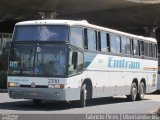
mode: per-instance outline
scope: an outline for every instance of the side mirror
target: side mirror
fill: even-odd
[[[77,52],[73,52],[72,57],[72,64],[74,65],[74,69],[76,69],[77,65],[78,57],[78,53]]]

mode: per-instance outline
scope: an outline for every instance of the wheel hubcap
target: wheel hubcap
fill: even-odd
[[[140,94],[141,98],[145,97],[144,96],[144,89],[145,88],[141,87]]]
[[[87,90],[85,88],[84,93],[84,98],[86,101],[87,95]]]
[[[132,98],[133,97],[134,100],[136,97],[137,91],[135,87],[134,87],[132,92],[133,94]]]

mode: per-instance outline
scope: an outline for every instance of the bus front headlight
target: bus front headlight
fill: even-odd
[[[8,82],[7,85],[9,87],[19,87],[19,83],[13,82]]]
[[[64,84],[50,84],[49,83],[48,88],[52,88],[63,89],[64,88]]]

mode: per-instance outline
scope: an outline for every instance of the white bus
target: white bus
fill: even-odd
[[[158,66],[157,51],[157,43],[155,39],[130,34],[106,28],[90,24],[86,21],[58,20],[37,20],[35,21],[31,21],[21,22],[16,24],[11,45],[10,60],[9,59],[10,64],[8,74],[8,90],[10,98],[17,99],[32,99],[35,104],[41,103],[42,99],[49,99],[57,101],[72,101],[79,100],[81,106],[85,106],[87,100],[94,98],[121,95],[125,95],[132,101],[144,99],[144,94],[152,92],[156,90],[157,82],[157,70]]]
[[[160,91],[160,54],[158,54],[158,75],[157,86],[157,90]]]

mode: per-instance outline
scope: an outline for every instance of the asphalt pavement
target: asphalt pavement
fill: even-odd
[[[3,93],[0,93],[0,120],[53,120],[113,120],[125,120],[129,118],[129,119],[138,115],[138,119],[140,114],[144,119],[145,120],[160,120],[160,118],[155,114],[160,106],[160,94],[158,93],[145,95],[145,100],[132,102],[128,101],[125,96],[121,96],[102,98],[94,99],[84,108],[79,108],[77,102],[77,101],[69,103],[65,102],[44,101],[41,105],[37,106],[32,103],[32,100],[20,99],[11,99],[6,92],[7,91],[3,91]]]
[[[79,108],[77,103],[76,101],[71,103],[64,102],[44,101],[43,102],[41,105],[37,106],[33,105],[32,100],[18,99],[10,99],[7,93],[0,93],[0,112],[3,113],[13,113],[20,114],[18,113],[25,114],[93,114],[106,113],[110,113],[117,114],[115,113],[122,114],[126,114],[124,113],[132,114],[136,113],[141,114],[146,114],[155,112],[160,106],[160,95],[158,94],[149,94],[145,96],[145,100],[141,101],[137,101],[133,102],[128,101],[125,96],[121,96],[102,98],[94,99],[84,108]]]

